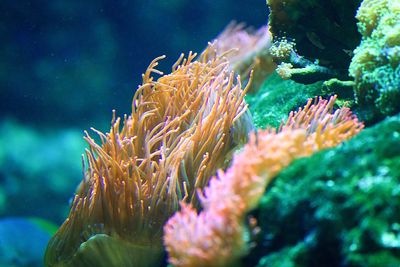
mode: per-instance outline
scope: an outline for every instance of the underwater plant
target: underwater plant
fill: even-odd
[[[98,144],[87,133],[85,138],[91,147],[86,152],[88,167],[85,171],[85,178],[74,198],[69,216],[49,243],[45,257],[45,266],[105,266],[156,266],[162,258],[164,252],[162,242],[162,227],[170,216],[178,210],[180,200],[196,207],[199,203],[196,191],[205,186],[217,169],[225,167],[230,162],[231,152],[238,144],[247,142],[248,133],[253,127],[244,99],[248,86],[242,90],[240,78],[235,76],[225,58],[217,56],[211,58],[207,49],[196,61],[196,54],[189,53],[187,59],[182,55],[172,68],[172,72],[154,80],[152,73],[163,74],[155,68],[162,57],[155,59],[142,76],[143,82],[134,95],[132,103],[132,113],[122,119],[113,114],[110,132],[105,134],[95,130],[102,144]]]
[[[337,96],[333,96],[329,101],[317,98],[313,105],[311,98],[304,107],[295,112],[290,113],[286,123],[282,123],[278,130],[273,129],[261,130],[251,135],[249,143],[245,145],[242,151],[234,157],[231,167],[225,172],[219,171],[217,177],[212,178],[209,185],[204,189],[201,199],[203,210],[198,213],[194,207],[181,202],[182,210],[174,214],[168,221],[164,228],[164,241],[169,257],[169,261],[173,266],[182,267],[207,266],[231,266],[237,263],[238,259],[247,254],[249,247],[248,241],[249,233],[245,225],[245,219],[246,213],[255,208],[263,194],[266,187],[279,172],[297,158],[308,156],[319,150],[335,146],[360,132],[363,126],[347,107],[343,107],[333,112],[333,106]]]

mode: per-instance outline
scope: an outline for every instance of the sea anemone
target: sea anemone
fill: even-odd
[[[256,206],[270,181],[285,167],[297,158],[307,156],[319,150],[337,145],[343,141],[348,139],[359,132],[364,127],[346,106],[333,112],[333,107],[336,95],[329,100],[318,99],[313,103],[311,98],[305,107],[295,112],[290,113],[288,120],[280,126],[278,130],[273,129],[261,130],[251,136],[249,143],[245,145],[242,151],[234,157],[231,167],[227,171],[218,171],[218,176],[211,179],[209,184],[201,195],[202,212],[198,213],[190,206],[182,203],[182,210],[169,219],[164,228],[164,242],[169,255],[169,262],[176,267],[231,266],[242,256],[248,252],[247,231],[244,223],[246,213]]]
[[[132,113],[122,119],[116,117],[114,112],[110,132],[105,134],[95,130],[102,144],[98,144],[87,133],[85,138],[89,144],[89,148],[86,152],[88,167],[85,172],[85,177],[74,198],[69,216],[49,243],[45,257],[45,266],[108,266],[157,266],[163,254],[162,239],[162,227],[170,216],[178,210],[180,201],[198,206],[197,191],[205,186],[218,169],[228,165],[232,151],[238,144],[247,142],[247,134],[253,128],[244,98],[247,88],[242,90],[240,81],[229,69],[226,59],[219,57],[197,60],[195,54],[190,53],[186,59],[182,55],[174,65],[171,73],[154,80],[152,73],[163,74],[155,68],[162,57],[154,59],[143,76],[143,82],[134,95],[132,103]]]
[[[220,56],[225,56],[228,60],[230,64],[230,68],[243,77],[249,77],[251,72],[253,72],[252,78],[252,82],[248,91],[254,92],[259,89],[261,84],[265,79],[267,77],[274,72],[276,66],[270,54],[269,49],[272,43],[272,37],[267,26],[263,26],[257,30],[247,27],[242,23],[231,22],[217,37],[214,41],[209,43],[207,50],[211,51]]]

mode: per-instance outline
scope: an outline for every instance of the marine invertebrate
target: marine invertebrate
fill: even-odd
[[[330,69],[319,65],[317,60],[313,62],[298,54],[296,47],[296,43],[292,41],[289,41],[284,37],[275,41],[270,48],[270,52],[272,56],[274,61],[278,64],[276,72],[284,79],[291,79],[295,81],[300,83],[307,84],[313,83],[320,80],[324,80],[339,75],[336,71]]]
[[[207,50],[213,50],[215,54],[222,56],[222,55],[226,56],[230,64],[230,68],[238,73],[242,77],[249,77],[251,71],[253,71],[252,80],[249,91],[256,91],[267,76],[273,72],[276,67],[269,52],[271,44],[272,37],[267,26],[264,26],[256,30],[250,28],[246,28],[244,23],[231,22],[217,37],[216,40],[209,43]]]
[[[367,128],[347,142],[336,147],[294,162],[282,171],[264,194],[254,214],[260,231],[257,244],[246,259],[251,259],[253,264],[244,266],[274,267],[285,266],[305,267],[310,266],[400,266],[400,260],[397,253],[399,249],[398,223],[400,219],[400,202],[394,200],[400,196],[400,113],[372,126]]]
[[[365,0],[358,9],[356,17],[359,21],[357,25],[362,37],[361,43],[354,51],[354,56],[352,59],[349,70],[350,75],[355,78],[355,92],[356,100],[363,110],[363,115],[367,121],[373,121],[388,115],[392,115],[400,111],[400,80],[398,75],[400,71],[400,5],[398,1],[380,0],[373,1],[369,0]]]
[[[114,115],[110,132],[105,134],[95,130],[101,141],[100,146],[87,134],[85,138],[91,147],[87,152],[88,166],[84,180],[73,201],[70,214],[67,219],[49,243],[45,258],[46,266],[119,266],[155,266],[163,253],[161,238],[163,224],[178,208],[179,200],[195,205],[199,202],[195,192],[207,184],[209,179],[217,169],[225,166],[229,160],[230,151],[238,144],[247,141],[247,133],[252,128],[251,119],[246,111],[246,105],[243,99],[247,89],[242,90],[241,82],[229,69],[227,61],[221,57],[211,57],[206,60],[195,61],[196,54],[190,53],[186,59],[181,56],[172,69],[172,73],[154,80],[152,73],[163,74],[155,68],[162,57],[155,59],[143,75],[143,83],[136,92],[132,102],[132,113],[121,120]]]
[[[244,222],[246,212],[255,207],[264,192],[265,188],[281,169],[285,167],[296,158],[307,156],[321,149],[334,146],[356,134],[364,127],[351,112],[348,108],[344,107],[333,112],[333,107],[336,97],[332,97],[329,101],[320,99],[313,104],[311,99],[305,107],[295,113],[291,113],[287,121],[281,125],[277,131],[272,129],[259,131],[251,136],[250,140],[240,153],[235,156],[231,166],[226,172],[220,171],[217,177],[211,178],[209,186],[205,188],[201,200],[203,210],[199,213],[189,206],[182,204],[182,210],[178,212],[169,220],[164,228],[165,233],[164,240],[169,256],[170,264],[181,267],[206,266],[228,266],[247,253],[248,247]]]

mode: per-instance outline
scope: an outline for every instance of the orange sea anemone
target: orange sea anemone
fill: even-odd
[[[154,60],[143,75],[143,83],[136,92],[132,102],[132,113],[121,120],[114,115],[110,132],[105,134],[95,130],[102,144],[98,144],[87,134],[85,138],[89,144],[89,148],[86,152],[88,164],[84,179],[73,201],[69,216],[49,243],[45,257],[45,266],[94,266],[99,267],[156,266],[163,254],[162,239],[162,228],[167,219],[177,210],[181,201],[197,206],[198,202],[196,191],[204,187],[215,172],[229,163],[231,152],[239,143],[247,142],[247,134],[253,128],[244,98],[247,88],[242,90],[240,80],[229,69],[227,59],[216,57],[195,61],[196,54],[190,53],[185,60],[182,55],[173,67],[171,73],[154,80],[152,73],[163,74],[155,69],[161,57]]]

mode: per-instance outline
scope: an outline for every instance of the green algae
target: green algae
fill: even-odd
[[[259,91],[255,94],[247,95],[246,100],[253,117],[254,123],[257,128],[278,127],[282,120],[286,119],[290,111],[295,110],[306,103],[309,98],[313,98],[317,96],[323,95],[322,91],[322,82],[306,85],[289,80],[283,80],[278,74],[274,73],[264,81]]]

